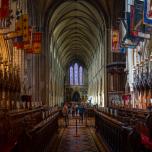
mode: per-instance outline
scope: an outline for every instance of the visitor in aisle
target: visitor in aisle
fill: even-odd
[[[65,103],[62,110],[63,115],[64,119],[66,128],[67,127],[69,122],[68,117],[68,108],[67,103]]]
[[[78,108],[79,110],[80,119],[82,122],[83,124],[85,110],[84,106],[82,104],[78,106],[80,107]]]

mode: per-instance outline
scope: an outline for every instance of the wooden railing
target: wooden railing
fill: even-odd
[[[112,152],[131,152],[129,151],[135,152],[140,150],[141,148],[143,151],[147,150],[148,152],[152,149],[151,144],[152,146],[152,142],[145,140],[144,138],[150,139],[151,137],[151,128],[152,118],[150,114],[149,121],[150,122],[146,122],[147,112],[141,111],[137,111],[126,109],[125,108],[123,112],[123,109],[119,110],[117,109],[108,108],[104,109],[101,109],[95,110],[95,123],[97,131],[103,139],[109,148]],[[149,123],[149,127],[145,125]]]
[[[17,151],[28,152],[38,152],[47,151],[47,148],[55,132],[57,132],[58,128],[58,119],[59,113],[58,111],[54,111],[49,117],[38,124],[32,129],[28,131],[24,130],[24,132],[22,134],[21,138],[19,138],[17,143],[15,147],[13,148]]]
[[[113,117],[119,121],[123,122],[128,125],[133,125],[130,123],[136,119],[137,121],[137,119],[141,121],[139,122],[145,122],[147,115],[148,117],[149,112],[142,110],[133,109],[119,108],[107,107],[109,108],[101,108],[97,110],[100,111],[103,113],[106,113],[104,114],[111,116],[109,117]]]
[[[58,128],[57,123],[57,122],[53,124],[56,124],[52,126],[49,124],[52,124],[52,121],[57,121],[57,119],[56,115],[58,112],[58,110],[44,107],[40,107],[35,109],[29,110],[14,111],[12,112],[6,111],[2,109],[0,111],[0,151],[3,152],[9,152],[15,147],[16,143],[18,148],[21,142],[23,146],[22,140],[28,133],[28,135],[31,133],[33,137],[31,130],[38,130],[38,125],[41,129],[43,128],[48,133],[48,137],[50,135],[48,131],[49,129],[46,127],[44,126],[50,126],[50,131],[55,129]],[[53,127],[57,126],[56,127],[56,128]],[[29,138],[31,136],[30,134]],[[40,137],[43,138],[43,136]],[[37,138],[36,138],[37,140],[39,139]]]
[[[130,131],[129,132],[129,128],[125,128],[123,123],[120,122],[100,112],[96,111],[95,112],[95,123],[97,130],[107,145],[110,150],[110,151],[115,152],[129,152],[128,145],[128,143],[127,138]]]

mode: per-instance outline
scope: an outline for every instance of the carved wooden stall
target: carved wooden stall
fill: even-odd
[[[58,116],[58,109],[54,109],[46,107],[40,107],[30,110],[23,110],[11,112],[7,111],[3,109],[0,110],[0,151],[4,152],[8,152],[12,151],[17,148],[21,151],[23,151],[24,147],[29,148],[31,148],[27,145],[30,141],[33,145],[32,147],[33,149],[34,147],[33,143],[37,144],[40,140],[39,147],[41,147],[40,143],[45,144],[47,144],[50,140],[53,135],[58,128],[58,122],[57,124]],[[38,147],[35,144],[35,148]],[[43,148],[46,145],[42,145]]]
[[[107,64],[106,69],[107,67],[107,81],[108,97],[108,106],[119,106],[124,104],[122,100],[122,95],[124,94],[125,90],[126,74],[124,71],[125,67],[126,69],[126,64],[125,59],[126,61],[125,55],[120,53],[113,53],[113,57],[111,62]]]
[[[17,151],[34,152],[34,151],[41,152],[47,150],[47,149],[49,146],[51,140],[55,132],[57,131],[58,127],[58,117],[59,113],[58,111],[54,111],[45,118],[47,119],[45,119],[36,125],[31,129],[27,130],[25,130],[22,132],[22,136],[18,139],[17,143],[14,148],[13,150]]]
[[[141,41],[137,48],[133,50],[133,81],[134,93],[133,91],[134,97],[134,107],[138,109],[145,109],[151,106],[152,92],[152,60],[151,45],[151,41],[147,40],[146,40],[142,42]]]
[[[129,131],[128,130],[123,128],[124,124],[104,114],[97,111],[96,110],[95,118],[95,122],[97,129],[97,130],[108,146],[111,151],[116,152],[120,152],[124,151],[125,152],[129,152],[127,146],[128,148],[127,136],[129,133]]]
[[[150,139],[151,137],[151,127],[148,127],[147,123],[148,121],[149,126],[152,125],[151,116],[150,114],[148,119],[147,120],[148,114],[147,112],[141,111],[128,110],[118,109],[117,110],[113,108],[105,108],[107,109],[103,109],[97,110],[95,112],[95,123],[97,131],[102,138],[103,140],[112,152],[128,152],[132,151],[134,152],[140,149],[146,150],[149,152],[151,149],[152,142],[149,141],[148,138]]]

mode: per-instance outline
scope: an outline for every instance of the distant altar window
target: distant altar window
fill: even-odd
[[[69,69],[70,75],[69,73],[70,79],[70,85],[83,85],[83,67],[77,63],[75,63],[71,65]]]
[[[81,65],[79,68],[79,84],[82,85],[83,70]]]
[[[71,65],[70,70],[70,85],[73,85],[73,67]]]
[[[78,64],[76,62],[74,65],[74,84],[77,85],[78,85]]]

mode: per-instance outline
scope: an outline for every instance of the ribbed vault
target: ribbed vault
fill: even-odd
[[[105,24],[104,19],[101,12],[94,6],[88,2],[86,1],[79,0],[75,1],[74,0],[72,1],[66,1],[60,4],[55,10],[50,18],[49,25],[49,34],[51,41],[52,48],[55,54],[55,55],[63,66],[64,67],[68,64],[73,60],[79,59],[82,62],[88,67],[90,64],[95,53],[100,47],[100,45],[103,45],[103,39],[104,35],[103,35],[105,28]]]

